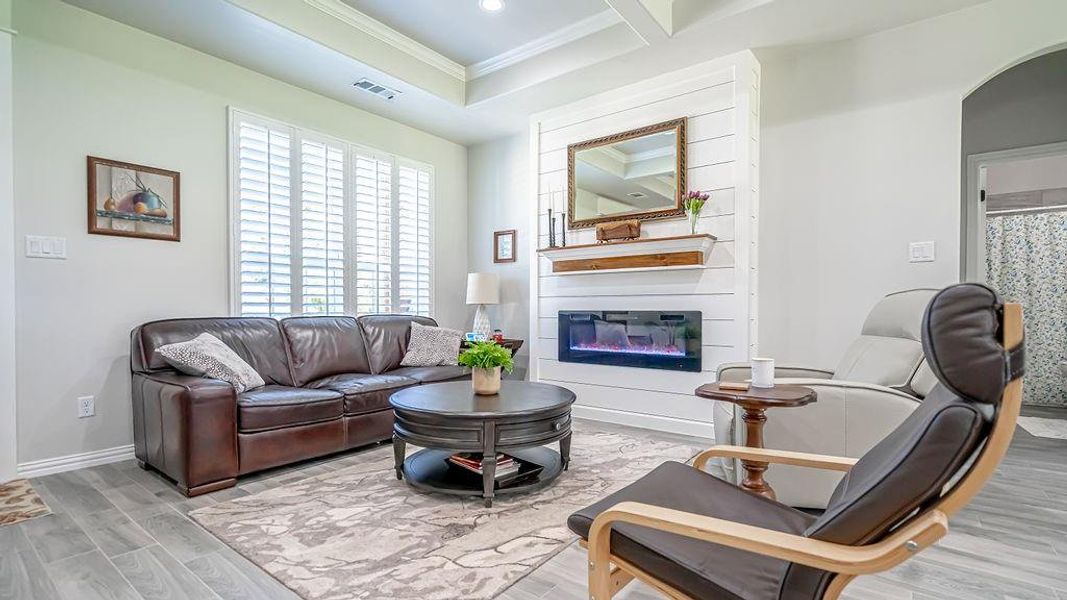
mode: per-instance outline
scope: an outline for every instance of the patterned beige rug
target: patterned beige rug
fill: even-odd
[[[27,480],[22,479],[9,482],[0,486],[0,526],[13,524],[37,517],[52,514],[49,508],[42,500]]]
[[[390,447],[368,451],[363,464],[194,511],[191,516],[219,538],[306,599],[489,600],[567,546],[575,537],[564,525],[570,513],[635,480],[665,460],[688,461],[700,448],[639,439],[618,433],[574,431],[571,467],[549,488],[533,494],[498,497],[491,509],[484,508],[480,499],[418,493],[394,477]]]

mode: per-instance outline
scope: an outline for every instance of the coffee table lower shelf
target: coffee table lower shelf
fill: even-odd
[[[507,454],[520,461],[537,464],[543,467],[539,473],[502,487],[496,487],[490,496],[485,495],[481,481],[478,475],[458,472],[456,467],[450,467],[447,460],[453,451],[433,449],[423,449],[406,458],[403,465],[403,479],[416,490],[462,496],[485,497],[486,506],[491,506],[493,496],[533,492],[544,488],[551,484],[564,471],[561,457],[559,453],[547,447],[535,447],[518,450],[508,450]]]

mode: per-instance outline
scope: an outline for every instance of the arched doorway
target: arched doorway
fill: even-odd
[[[961,272],[964,279],[989,282],[1008,298],[1022,303],[1027,314],[1028,372],[1025,395],[1027,403],[1067,407],[1067,50],[1059,50],[1019,63],[992,78],[964,99],[962,117],[962,190]]]

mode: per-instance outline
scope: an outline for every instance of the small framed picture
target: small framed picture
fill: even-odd
[[[494,263],[507,263],[516,261],[516,230],[504,230],[494,232]]]
[[[131,237],[171,241],[180,241],[180,176],[178,172],[89,156],[87,160],[88,168],[88,233],[93,234]]]

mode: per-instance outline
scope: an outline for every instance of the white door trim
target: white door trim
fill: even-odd
[[[0,35],[0,483],[13,479],[17,472],[16,389],[15,323],[16,319],[15,297],[15,240],[14,217],[12,86],[13,50],[12,35]]]

